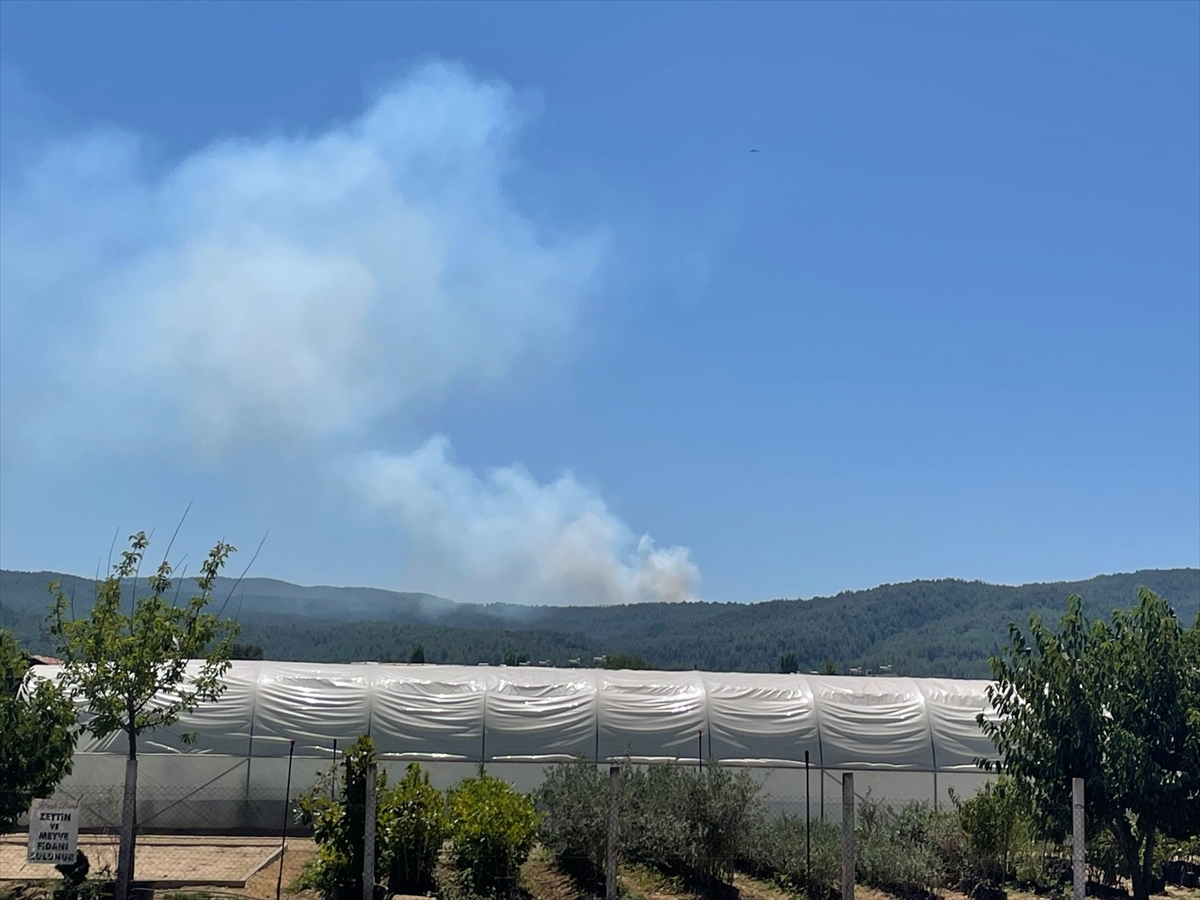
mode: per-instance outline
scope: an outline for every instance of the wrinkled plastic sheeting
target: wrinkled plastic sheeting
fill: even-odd
[[[816,709],[812,691],[806,679],[788,675],[748,675],[736,673],[705,673],[703,677],[706,691],[711,747],[706,754],[714,759],[751,760],[765,764],[773,762],[802,762],[807,750],[812,764],[820,765],[820,745]]]
[[[827,768],[931,771],[934,767],[932,737],[929,727],[925,699],[913,679],[892,677],[884,678],[808,676],[818,712],[823,766]]]
[[[597,726],[599,711],[596,673],[588,670],[567,670],[547,677],[551,670],[507,667],[496,672],[486,696],[487,753],[488,759],[561,758],[593,758],[597,751]]]
[[[991,741],[977,724],[976,717],[982,713],[986,720],[995,721],[996,717],[986,693],[989,682],[942,679],[921,679],[916,682],[926,700],[936,759],[936,768],[940,771],[978,772],[977,759],[996,759],[996,750]]]
[[[483,750],[482,740],[486,698],[491,679],[489,674],[477,668],[448,666],[359,667],[374,670],[371,734],[378,753],[407,755],[416,758],[456,760],[478,760]]]
[[[261,663],[254,714],[254,756],[288,756],[290,740],[296,740],[295,755],[305,757],[331,757],[333,741],[344,750],[360,735],[371,733],[370,704],[372,669],[365,666],[316,665],[297,663]]]
[[[626,757],[637,760],[670,759],[687,759],[696,760],[708,725],[706,697],[702,677],[697,672],[603,671],[597,674],[599,689],[599,723],[598,742],[600,759],[612,759]]]
[[[995,755],[992,745],[975,721],[980,711],[991,717],[984,681],[759,674],[418,665],[350,664],[346,665],[235,661],[223,677],[227,690],[217,702],[203,704],[172,727],[141,735],[139,752],[286,758],[293,739],[297,760],[330,760],[334,743],[343,751],[361,734],[371,734],[378,753],[394,760],[421,759],[456,764],[481,760],[551,762],[562,759],[711,760],[750,765],[802,765],[807,750],[813,766],[834,769],[925,772],[979,772],[974,760]],[[123,734],[97,740],[85,731],[78,746],[79,753],[125,754]],[[56,667],[38,667],[38,676],[56,678]],[[197,735],[193,745],[181,740],[185,732]]]

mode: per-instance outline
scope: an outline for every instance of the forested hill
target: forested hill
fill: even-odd
[[[268,658],[320,661],[405,660],[415,644],[422,643],[428,662],[500,663],[508,654],[565,665],[569,659],[619,653],[635,654],[654,667],[775,672],[784,653],[796,653],[802,671],[815,670],[828,660],[840,668],[892,666],[899,675],[987,676],[987,658],[1004,642],[1009,621],[1025,622],[1034,613],[1056,621],[1069,594],[1080,593],[1094,616],[1134,604],[1138,586],[1148,587],[1170,600],[1184,624],[1192,624],[1200,610],[1200,569],[1171,569],[1102,576],[1080,582],[1005,586],[957,580],[916,581],[823,597],[744,604],[728,603],[654,604],[614,607],[528,607],[510,604],[468,605],[425,594],[354,588],[302,587],[269,579],[248,578],[236,587],[225,579],[218,587],[218,600],[243,623],[242,641],[262,646]],[[37,650],[53,650],[44,628],[49,580],[61,580],[75,593],[79,611],[91,591],[91,580],[45,573],[0,571],[0,622]]]

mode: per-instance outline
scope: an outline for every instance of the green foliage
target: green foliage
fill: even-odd
[[[823,662],[819,671],[821,675],[825,675],[827,676],[840,674],[837,664],[831,660],[828,659]]]
[[[538,815],[531,798],[514,790],[504,781],[482,773],[478,776],[462,780],[449,794],[451,841],[451,856],[457,869],[467,877],[476,891],[485,896],[505,896],[515,891],[520,868],[530,852],[537,834]]]
[[[748,832],[741,850],[743,866],[754,875],[773,879],[786,889],[803,893],[814,900],[833,895],[833,887],[840,877],[840,835],[837,827],[814,820],[809,823],[811,846],[811,874],[806,856],[806,821],[802,816],[785,815],[761,818]]]
[[[236,660],[264,660],[264,655],[263,647],[257,644],[233,642],[231,646],[230,658]]]
[[[504,665],[514,667],[518,666],[522,663],[529,661],[529,655],[523,652],[519,652],[515,650],[508,650],[504,656]]]
[[[1069,832],[1071,778],[1085,779],[1088,820],[1110,830],[1122,860],[1122,874],[1131,877],[1136,900],[1149,897],[1156,841],[1161,834],[1186,839],[1200,833],[1200,622],[1183,630],[1167,602],[1143,588],[1136,608],[1114,612],[1111,623],[1087,619],[1081,598],[1072,595],[1057,633],[1035,616],[1029,622],[1029,639],[1018,628],[1010,626],[1010,645],[991,661],[997,684],[988,691],[997,719],[979,719],[1004,761],[1004,769],[1030,799],[1042,830],[1052,838],[1061,839]]]
[[[34,798],[50,796],[63,777],[70,773],[76,734],[74,727],[76,720],[74,706],[54,682],[28,674],[28,663],[14,636],[6,630],[0,629],[0,665],[3,681],[0,685],[0,788],[0,833],[11,832]]]
[[[866,884],[900,894],[929,893],[941,886],[946,877],[947,833],[958,825],[952,818],[935,815],[926,804],[911,802],[898,808],[868,797],[859,806],[856,823],[856,878]]]
[[[75,862],[68,864],[60,864],[55,866],[56,871],[62,876],[61,882],[52,894],[53,900],[80,900],[87,892],[85,886],[90,869],[90,861],[83,851],[77,849]]]
[[[426,661],[424,645],[418,642],[414,646],[409,658],[409,662],[413,664],[424,664]]]
[[[86,699],[89,715],[84,727],[100,739],[121,731],[129,738],[129,754],[135,757],[137,734],[174,724],[182,714],[219,697],[224,688],[219,679],[229,666],[232,639],[238,626],[206,611],[211,601],[214,582],[234,548],[223,541],[214,546],[203,563],[197,583],[199,592],[182,606],[170,601],[172,566],[165,558],[149,581],[150,593],[137,600],[130,615],[122,610],[123,581],[136,577],[149,543],[144,531],[131,536],[130,545],[110,576],[97,585],[95,603],[86,617],[70,618],[70,602],[59,583],[50,583],[53,598],[51,632],[59,639],[64,665],[59,682],[69,697]],[[191,660],[202,661],[192,674],[185,671]]]
[[[501,664],[508,649],[519,647],[533,659],[564,666],[568,660],[622,652],[641,658],[652,668],[675,669],[697,665],[712,670],[775,672],[784,652],[796,652],[801,673],[819,669],[826,659],[845,672],[851,665],[874,669],[888,663],[896,674],[916,676],[989,677],[988,659],[1004,642],[1007,623],[1034,614],[1058,618],[1064,596],[1075,592],[1087,595],[1090,614],[1105,617],[1144,584],[1172,601],[1182,621],[1191,621],[1200,609],[1200,569],[1176,569],[1097,577],[1084,582],[1006,586],[946,579],[887,585],[828,597],[755,603],[638,604],[624,607],[546,608],[459,604],[429,596],[345,588],[310,588],[251,578],[238,587],[243,640],[261,645],[271,659],[334,662],[406,658],[414,644],[422,643],[426,663]],[[33,652],[53,652],[52,638],[40,632],[47,575],[0,571],[0,603],[3,620]],[[91,594],[90,580],[80,579],[81,594]],[[222,594],[233,586],[227,579],[215,587]],[[139,594],[149,590],[144,578],[138,584]]]
[[[608,785],[606,772],[592,763],[562,763],[549,768],[535,796],[536,805],[541,816],[539,834],[541,842],[555,857],[560,868],[588,888],[596,891],[604,884],[608,822]]]
[[[789,651],[782,655],[780,659],[779,670],[780,674],[793,674],[799,672],[799,661],[796,653]]]
[[[736,861],[741,857],[744,838],[762,816],[761,788],[746,771],[708,767],[701,772],[688,767],[662,765],[624,772],[623,811],[621,830],[622,851],[633,861],[639,862],[698,887],[710,887],[730,879]]]
[[[641,656],[619,652],[605,655],[603,668],[610,670],[645,670],[653,668]]]
[[[1018,850],[1029,841],[1031,834],[1030,811],[1026,798],[1011,779],[1002,776],[997,780],[988,784],[971,798],[962,801],[952,790],[951,796],[965,840],[965,877],[997,888],[1014,877]]]
[[[444,796],[430,784],[429,777],[416,763],[409,763],[403,779],[390,789],[377,792],[377,858],[386,878],[380,879],[390,891],[411,894],[427,893],[433,886],[433,877],[440,850],[449,832],[449,825]]]
[[[312,889],[329,898],[345,891],[361,893],[364,856],[367,769],[378,762],[370,736],[361,736],[345,753],[340,780],[337,764],[319,775],[317,782],[297,799],[302,821],[312,827],[319,853],[293,885],[296,890]],[[419,893],[431,889],[438,853],[449,831],[444,798],[429,782],[429,777],[415,763],[408,766],[404,778],[389,789],[386,771],[376,769],[376,845],[375,880],[394,892]],[[334,788],[340,782],[342,796],[336,800]]]

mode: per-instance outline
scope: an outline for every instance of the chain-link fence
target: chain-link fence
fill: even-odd
[[[256,880],[280,881],[286,887],[314,851],[307,831],[297,819],[295,801],[340,754],[331,745],[328,758],[239,757],[212,755],[147,755],[140,757],[137,794],[135,880],[165,886],[203,885],[238,888]],[[116,754],[77,754],[75,774],[65,780],[53,798],[79,805],[79,848],[87,854],[93,875],[115,871],[122,810],[124,759]],[[721,767],[744,774],[758,785],[763,805],[772,816],[833,827],[840,823],[842,807],[840,774],[812,766],[743,765]],[[913,772],[860,772],[856,794],[883,797],[899,803],[912,798],[932,804],[947,803],[946,790],[956,784],[961,793],[973,793],[983,777]],[[552,763],[540,760],[493,760],[483,764],[486,771],[526,793],[537,790]],[[0,838],[0,879],[55,877],[52,866],[25,863],[25,835],[20,833]],[[479,761],[419,760],[435,786],[443,791],[479,771]],[[383,753],[379,765],[395,784],[413,759]],[[700,772],[719,763],[679,761],[654,764]],[[609,763],[578,762],[607,774]],[[277,878],[281,857],[285,877]]]
[[[312,842],[288,811],[282,791],[275,797],[262,792],[247,792],[244,785],[234,787],[220,780],[195,786],[163,784],[139,785],[137,795],[136,847],[133,881],[164,889],[194,887],[253,889],[252,896],[274,897],[277,883],[287,887],[314,853]],[[116,876],[121,827],[122,785],[67,785],[55,792],[54,800],[77,805],[80,828],[76,847],[86,856],[90,878],[102,880]],[[28,831],[20,831],[0,837],[0,888],[7,882],[31,881],[58,877],[55,865],[27,860]],[[230,821],[258,821],[265,824],[252,830],[227,828]],[[273,813],[274,829],[264,826]]]

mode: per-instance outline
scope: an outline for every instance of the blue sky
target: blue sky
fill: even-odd
[[[566,603],[808,596],[917,578],[951,576],[1014,583],[1200,562],[1200,4],[1136,4],[46,4],[7,2],[0,31],[0,565],[92,573],[116,531],[154,528],[160,541],[194,500],[177,552],[193,562],[219,536],[248,552],[269,532],[254,572],[298,581],[430,590],[463,600]]]

